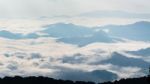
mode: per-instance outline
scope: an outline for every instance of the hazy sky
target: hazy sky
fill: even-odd
[[[150,13],[150,4],[149,6],[150,0],[0,0],[0,17],[5,18],[13,17],[14,18],[24,18],[29,17],[29,18],[33,17],[37,17],[46,16],[48,17],[60,15],[75,15],[83,13],[92,11],[96,11],[105,10],[105,11],[110,10],[125,11],[135,13]]]
[[[71,23],[79,25],[88,26],[108,25],[109,24],[117,24],[117,25],[133,23],[139,21],[150,21],[150,0],[0,0],[0,27],[3,28],[16,29],[24,29],[28,28],[33,29],[40,28],[41,26],[42,25],[55,23],[60,22]]]

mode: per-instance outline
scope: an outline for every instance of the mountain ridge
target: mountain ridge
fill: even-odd
[[[80,46],[84,46],[90,44],[90,43],[101,42],[111,43],[118,42],[122,42],[124,38],[126,39],[138,41],[150,41],[150,38],[147,36],[150,36],[150,22],[146,21],[140,21],[135,23],[126,25],[111,25],[99,27],[93,27],[91,28],[73,24],[61,23],[52,24],[44,26],[43,25],[43,29],[36,32],[33,32],[26,35],[24,35],[20,33],[14,33],[9,31],[3,30],[0,31],[0,37],[2,37],[10,39],[16,39],[14,40],[21,39],[36,39],[42,37],[52,37],[57,38],[57,40],[62,42],[76,45]],[[38,33],[42,33],[44,35],[39,35]],[[107,31],[107,32],[105,31],[106,29]]]

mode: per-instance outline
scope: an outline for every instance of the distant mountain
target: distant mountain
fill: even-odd
[[[145,48],[147,49],[141,49],[137,51],[127,51],[127,53],[135,55],[144,56],[150,56],[150,48]]]
[[[3,30],[1,31],[0,32],[0,37],[6,38],[9,39],[32,39],[40,37],[38,36],[40,35],[35,34],[37,33],[32,33],[25,35],[24,35],[20,33],[14,33],[9,31]]]
[[[15,33],[7,31],[4,30],[0,31],[0,37],[2,37],[10,39],[34,39],[42,37],[52,37],[57,38],[58,41],[67,43],[72,44],[78,45],[79,46],[83,46],[87,45],[91,43],[99,42],[110,43],[119,41],[123,41],[122,38],[123,38],[140,41],[150,41],[150,37],[149,39],[150,33],[150,22],[143,21],[132,24],[126,25],[119,25],[121,26],[115,25],[108,25],[108,26],[92,28],[81,26],[76,25],[72,24],[59,23],[48,25],[43,27],[43,30],[39,31],[38,32],[43,33],[45,34],[43,35],[38,35],[37,32],[35,32],[25,35],[24,35],[20,33]],[[105,32],[106,28],[108,31],[109,32]]]
[[[103,31],[96,32],[94,29],[86,27],[80,26],[79,26],[72,24],[56,23],[58,24],[54,24],[46,26],[45,25],[45,30],[44,30],[40,32],[48,34],[44,36],[50,37],[48,36],[53,37],[59,38],[58,39],[58,40],[66,43],[75,44],[81,46],[83,46],[91,43],[98,42],[113,42],[113,39],[109,36]]]
[[[98,83],[101,84],[150,84],[150,76],[148,77],[144,77],[138,78],[134,78],[122,79],[118,81],[117,80],[113,82],[112,82]]]
[[[129,58],[125,56],[122,55],[122,54],[115,52],[112,54],[112,57],[110,59],[104,60],[100,62],[99,62],[95,64],[103,63],[101,64],[109,63],[115,65],[117,65],[123,67],[130,67],[128,66],[134,67],[147,68],[149,65],[149,63],[139,58]]]
[[[63,38],[76,37],[80,37],[90,35],[94,33],[95,32],[91,29],[86,27],[74,25],[75,24],[71,24],[59,23],[55,23],[57,24],[53,24],[45,26],[44,25],[44,30],[40,32],[42,32],[45,33],[50,36],[52,37]]]
[[[83,36],[79,37],[75,37],[65,38],[61,38],[58,40],[65,42],[65,43],[76,44],[80,46],[89,45],[87,44],[98,42],[102,42],[109,43],[116,42],[112,40],[114,39],[108,36],[108,35],[103,32],[98,32],[100,33],[96,33],[90,36],[85,37],[87,36],[83,37],[85,36],[81,37]]]
[[[91,11],[93,12],[89,12],[83,13],[77,16],[80,17],[86,17],[99,18],[136,18],[145,19],[150,18],[150,14],[146,13],[148,14],[138,13],[132,13],[124,11]]]
[[[95,70],[90,73],[91,75],[94,75],[95,77],[97,77],[97,80],[99,80],[100,79],[100,81],[97,81],[97,82],[104,82],[104,81],[113,81],[113,80],[116,80],[118,77],[116,74],[105,70]],[[96,79],[96,78],[95,78]],[[95,82],[96,82],[96,81]]]
[[[38,32],[45,33],[45,35],[38,35],[36,32],[30,33],[26,35],[24,35],[20,33],[15,33],[7,31],[4,30],[0,31],[0,37],[11,39],[35,39],[41,37],[53,37],[58,39],[58,41],[64,42],[66,43],[73,44],[77,45],[82,46],[92,43],[97,42],[114,42],[114,38],[112,38],[109,36],[103,31],[96,32],[94,29],[86,27],[76,25],[72,24],[58,23],[54,24],[53,24],[45,26],[44,27],[42,31],[40,31]]]
[[[28,34],[23,36],[23,38],[28,39],[35,39],[41,37],[41,36],[35,33],[30,33]]]
[[[150,31],[149,33],[150,29],[150,22],[142,21],[141,22],[137,22],[133,24],[125,25],[119,25],[121,26],[114,25],[110,25],[102,27],[96,28],[101,30],[105,29],[109,30],[109,35],[112,36],[123,38],[134,40],[143,41],[150,41],[149,35],[150,37]]]
[[[18,33],[12,33],[8,31],[4,30],[3,30],[1,31],[0,32],[0,37],[13,39],[21,39],[22,38],[22,34]]]
[[[57,78],[65,80],[82,81],[86,81],[101,82],[112,81],[117,79],[119,77],[117,75],[111,72],[104,70],[95,70],[90,72],[86,72],[75,70],[71,70],[73,71],[63,71],[56,73],[58,74],[62,74],[57,76],[59,77],[55,77]]]

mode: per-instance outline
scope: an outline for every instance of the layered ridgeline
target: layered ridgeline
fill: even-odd
[[[150,34],[149,29],[150,31],[150,22],[142,21],[141,22],[137,22],[133,24],[125,25],[110,25],[102,27],[97,27],[97,29],[98,29],[102,30],[100,29],[108,30],[110,36],[121,37],[119,38],[124,38],[132,40],[143,41],[150,41],[150,37],[149,39]]]
[[[141,49],[137,51],[127,51],[127,53],[140,56],[149,57],[150,55],[150,48],[144,48],[146,49]]]
[[[91,43],[98,42],[106,42],[106,43],[110,42],[114,42],[112,38],[103,31],[100,31],[98,32],[91,28],[80,26],[71,24],[67,24],[60,23],[56,24],[45,26],[46,27],[44,31],[41,32],[48,34],[45,36],[50,36],[58,38],[58,40],[66,43],[75,44],[81,46],[83,46]]]
[[[80,45],[78,46],[83,46],[87,45],[91,43],[99,42],[112,43],[112,42],[125,41],[121,39],[126,39],[142,41],[150,41],[150,37],[149,39],[150,33],[150,22],[146,22],[142,21],[144,22],[138,22],[133,24],[125,25],[111,25],[100,27],[95,27],[91,28],[77,25],[72,24],[58,23],[45,26],[43,28],[41,31],[39,31],[25,35],[24,35],[20,33],[13,33],[5,30],[1,30],[0,33],[0,37],[2,37],[12,39],[35,39],[41,37],[53,37],[58,39],[56,40],[63,42],[71,44]],[[38,34],[41,33],[43,34]]]
[[[107,64],[108,63],[122,67],[139,67],[143,69],[145,69],[149,66],[149,62],[147,62],[140,58],[128,57],[125,55],[115,52],[113,53],[112,54],[110,59],[109,57],[109,59],[98,62],[94,63],[98,65],[99,64]]]

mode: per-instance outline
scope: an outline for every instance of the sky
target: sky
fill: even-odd
[[[6,24],[12,25],[12,23],[16,23],[18,20],[19,24],[25,25],[24,24],[24,23],[28,26],[29,26],[34,24],[27,24],[24,22],[30,23],[30,22],[37,23],[41,25],[45,25],[45,23],[50,24],[59,22],[70,23],[86,26],[95,26],[113,24],[126,24],[133,23],[139,21],[150,21],[150,4],[149,6],[150,1],[148,0],[0,0],[0,26],[2,26],[2,27]]]
[[[149,5],[150,1],[148,0],[37,0],[39,1],[35,0],[0,0],[0,12],[1,12],[0,16],[1,18],[4,17],[9,18],[7,17],[20,18],[31,18],[36,17],[36,18],[44,16],[50,17],[55,16],[59,16],[63,15],[70,16],[76,15],[87,12],[98,11],[104,11],[102,10],[109,11],[123,11],[135,13],[150,13],[150,7]]]

